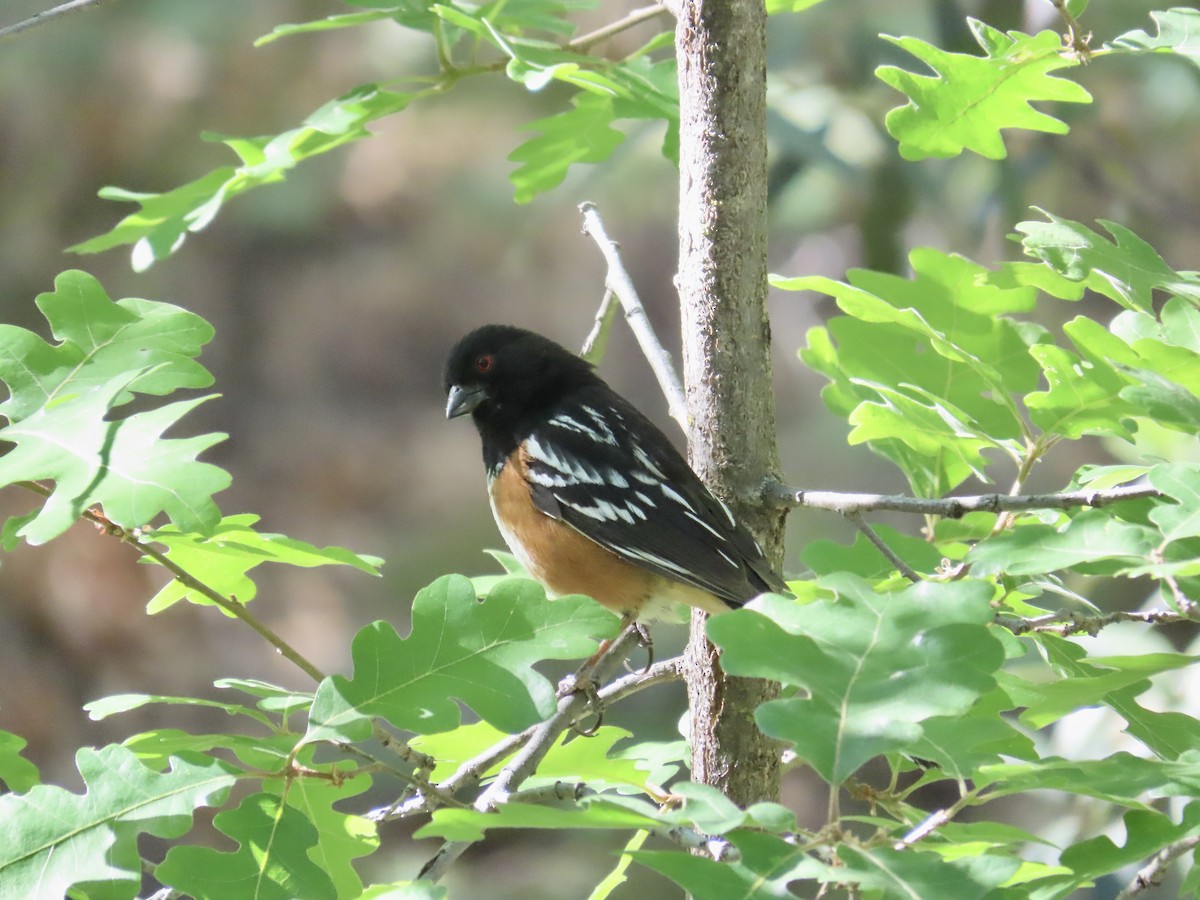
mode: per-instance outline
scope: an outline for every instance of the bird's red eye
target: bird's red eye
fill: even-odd
[[[475,364],[476,370],[481,373],[487,373],[494,367],[494,357],[490,354],[483,354],[476,359]]]

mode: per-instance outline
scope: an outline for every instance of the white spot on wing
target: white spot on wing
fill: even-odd
[[[643,550],[613,545],[612,549],[616,552],[651,564],[689,579],[693,577],[688,570],[660,556]]]
[[[632,447],[633,454],[638,463],[644,467],[648,472],[660,480],[664,480],[667,476],[654,462],[641,446],[634,444]]]
[[[590,484],[603,484],[604,480],[600,473],[578,461],[567,458],[555,451],[553,447],[544,446],[537,438],[530,436],[525,443],[525,449],[533,459],[555,470],[561,474],[569,476],[580,482]]]
[[[684,513],[692,520],[705,529],[719,540],[725,542],[726,538],[701,517],[690,511]]]
[[[687,500],[684,496],[675,490],[669,485],[664,482],[659,485],[664,495],[669,499],[673,500],[690,512],[695,513],[695,509]]]

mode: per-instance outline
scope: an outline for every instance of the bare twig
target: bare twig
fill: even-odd
[[[585,782],[573,782],[555,781],[554,783],[516,792],[509,795],[507,802],[519,802],[529,804],[549,804],[562,803],[568,801],[578,801],[591,791]]]
[[[607,706],[622,699],[656,684],[683,680],[683,658],[681,656],[657,662],[644,672],[636,672],[615,681],[599,691],[598,696],[603,706]]]
[[[561,734],[588,711],[590,701],[585,691],[569,691],[562,696],[554,713],[545,721],[534,727],[531,737],[475,801],[474,809],[488,811],[505,802],[535,770]],[[586,666],[575,675],[577,684],[589,679],[600,684],[610,676],[640,636],[634,625],[625,628],[590,667]],[[453,863],[470,845],[470,841],[448,841],[423,867],[417,878],[433,881],[439,880]]]
[[[588,201],[579,206],[583,219],[583,231],[596,242],[608,265],[606,285],[620,300],[631,328],[667,399],[670,416],[686,431],[688,422],[686,397],[683,386],[670,355],[658,340],[631,279],[621,261],[617,246],[608,236],[594,205]]]
[[[1148,485],[1129,485],[1102,491],[1079,491],[1039,494],[987,494],[931,499],[897,495],[811,491],[770,483],[764,487],[764,499],[780,505],[837,512],[848,516],[854,513],[883,510],[958,518],[970,512],[1001,512],[1040,509],[1069,509],[1083,506],[1100,507],[1114,502],[1165,497],[1160,491]]]
[[[453,774],[433,786],[434,792],[419,791],[389,806],[374,810],[367,816],[376,821],[384,821],[429,813],[440,805],[441,795],[452,795],[458,791],[474,786],[499,762],[517,751],[532,738],[538,726],[534,726],[517,735],[508,736],[472,759],[463,762]],[[614,681],[599,691],[597,695],[603,707],[657,684],[682,679],[682,659],[677,657],[657,663],[644,673],[634,673]]]
[[[1152,857],[1149,863],[1137,872],[1132,882],[1116,896],[1116,900],[1128,900],[1147,890],[1160,884],[1167,869],[1174,860],[1200,845],[1200,836],[1192,836],[1180,840],[1165,847]]]
[[[605,354],[611,330],[619,304],[615,294],[610,288],[606,288],[592,328],[585,340],[579,355],[583,359],[595,366],[599,365]]]
[[[97,509],[86,509],[80,516],[96,525],[105,533],[117,538],[133,548],[142,555],[153,560],[171,573],[174,578],[190,590],[200,594],[225,611],[242,621],[276,648],[279,653],[319,683],[325,679],[324,673],[288,643],[259,620],[239,601],[225,596],[193,576],[169,558],[166,554],[147,543],[136,529],[127,529],[113,522]],[[27,489],[44,497],[49,497],[52,491],[37,482],[28,481],[19,483]]]
[[[903,561],[863,518],[861,513],[857,511],[845,513],[845,517],[854,524],[883,555],[891,562],[900,573],[910,581],[914,583],[922,580],[920,575]]]
[[[0,28],[0,39],[8,37],[46,23],[56,18],[70,13],[77,12],[100,5],[109,0],[72,0],[36,14],[12,25]]]
[[[666,15],[669,11],[665,5],[657,3],[631,11],[622,18],[608,24],[568,42],[565,49],[577,52],[585,52],[593,46],[619,33],[659,16]]]
[[[894,849],[902,850],[919,841],[933,832],[942,825],[950,821],[952,815],[945,809],[939,809],[930,815],[922,822],[906,834],[894,844]]]
[[[1104,627],[1119,622],[1138,622],[1146,624],[1174,624],[1187,622],[1194,623],[1200,622],[1196,616],[1169,610],[1119,611],[1097,615],[1088,615],[1073,611],[1064,610],[1033,617],[1021,617],[999,614],[994,621],[1018,635],[1042,632],[1050,632],[1065,636],[1082,633],[1094,636]]]

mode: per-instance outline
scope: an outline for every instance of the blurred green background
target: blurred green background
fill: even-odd
[[[607,165],[574,168],[563,186],[523,207],[512,204],[507,155],[525,139],[524,124],[564,109],[567,94],[555,86],[533,95],[497,76],[473,80],[376,125],[374,137],[300,166],[285,182],[237,199],[173,258],[135,275],[124,250],[78,258],[62,248],[107,230],[132,208],[96,198],[104,184],[148,192],[168,190],[232,160],[227,148],[198,139],[205,129],[234,136],[278,133],[354,85],[434,70],[427,37],[387,23],[251,46],[276,25],[350,11],[334,0],[114,0],[0,42],[0,295],[4,320],[47,333],[32,301],[63,268],[81,267],[97,275],[113,297],[141,296],[180,304],[210,319],[218,334],[203,357],[224,397],[201,408],[189,427],[232,435],[206,457],[233,472],[233,487],[217,498],[226,513],[256,511],[264,529],[386,557],[383,580],[319,569],[263,573],[255,611],[323,669],[346,670],[353,632],[378,617],[404,628],[413,591],[442,573],[495,571],[483,549],[501,545],[487,509],[476,435],[466,422],[444,422],[439,370],[445,350],[465,331],[486,321],[513,321],[577,347],[603,294],[603,260],[579,227],[578,203],[595,201],[665,343],[678,347],[678,316],[674,292],[676,171],[659,155],[662,125],[636,125]],[[1018,253],[1006,237],[1034,204],[1077,221],[1113,218],[1148,239],[1176,268],[1196,268],[1200,237],[1200,70],[1175,59],[1104,59],[1072,72],[1097,102],[1050,110],[1071,124],[1070,135],[1008,134],[1009,159],[902,163],[881,121],[900,98],[872,75],[881,63],[920,67],[878,34],[912,34],[959,52],[976,52],[965,15],[1004,29],[1061,28],[1050,0],[832,0],[770,23],[773,272],[839,276],[855,265],[905,272],[907,250],[925,244],[993,263]],[[212,610],[177,607],[151,619],[142,608],[164,577],[117,544],[80,525],[45,548],[21,548],[0,560],[0,727],[25,736],[45,779],[74,785],[73,749],[117,740],[151,723],[220,728],[223,722],[157,707],[94,724],[79,709],[89,699],[126,691],[204,695],[215,678],[234,674],[303,687],[303,679],[250,632]],[[817,380],[795,358],[807,330],[835,312],[829,299],[781,293],[771,298],[782,459],[788,482],[811,489],[902,491],[901,479],[864,447],[846,447],[847,425],[823,410]],[[543,836],[515,836],[473,851],[450,885],[466,893],[474,874],[487,873],[486,897],[580,897],[612,863],[613,836],[555,854]],[[652,375],[620,322],[601,373],[674,435]],[[1084,21],[1097,43],[1151,23],[1141,0],[1093,0]],[[840,519],[815,511],[791,517],[786,572],[801,575],[806,541],[852,536]],[[667,689],[625,714],[625,723],[670,740],[683,707],[682,689]],[[821,821],[824,793],[797,775],[787,789],[807,825]],[[408,877],[432,849],[394,840],[395,853],[377,877]],[[1058,489],[1084,459],[1061,455],[1037,471],[1030,489]],[[642,4],[606,2],[579,17],[584,31]],[[53,4],[3,0],[0,25],[11,24]],[[615,39],[609,52],[631,51],[663,25],[661,20]],[[666,896],[667,884],[643,872],[624,896]],[[1089,309],[1086,302],[1039,309],[1048,326]],[[659,657],[682,641],[682,629],[658,626]],[[4,496],[4,514],[27,508],[29,498]],[[1000,460],[993,469],[998,490],[1013,476]],[[911,532],[921,523],[891,519]]]

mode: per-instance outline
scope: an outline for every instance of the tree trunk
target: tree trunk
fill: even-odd
[[[689,453],[694,470],[759,538],[774,561],[780,558],[785,514],[760,503],[763,480],[777,474],[778,466],[766,306],[766,94],[765,9],[762,0],[684,0],[678,7],[676,39],[680,92],[680,267],[677,285],[681,296],[684,372],[690,418]],[[779,797],[779,748],[753,725],[753,708],[775,694],[773,685],[757,680],[725,677],[715,649],[704,636],[704,614],[694,614],[687,658],[694,779],[717,787],[740,805]]]

